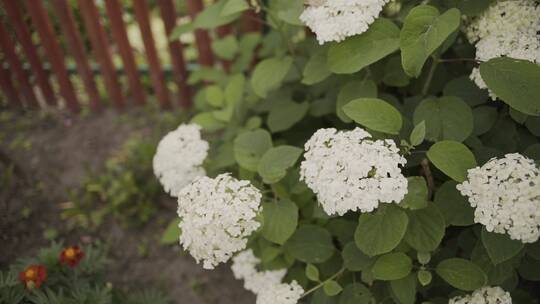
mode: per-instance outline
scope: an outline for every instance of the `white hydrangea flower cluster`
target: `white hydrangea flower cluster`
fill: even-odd
[[[509,292],[504,291],[501,287],[484,287],[474,291],[472,294],[461,297],[455,297],[449,300],[449,304],[512,304],[512,299]]]
[[[153,167],[154,173],[166,191],[175,198],[181,189],[192,181],[197,177],[207,175],[202,165],[208,154],[209,145],[207,141],[201,139],[201,127],[195,124],[182,124],[175,130],[170,132],[164,136],[158,145],[156,153],[153,159]]]
[[[310,0],[308,5],[300,16],[300,20],[303,22],[315,33],[320,44],[324,44],[326,42],[335,41],[339,42],[350,36],[358,35],[366,31],[371,23],[378,17],[383,8],[390,0]]]
[[[260,210],[261,194],[259,190],[251,185],[249,181],[235,179],[228,174],[222,174],[213,179],[205,176],[195,179],[192,183],[181,190],[178,197],[178,214],[181,219],[179,226],[182,232],[180,242],[185,250],[189,251],[196,261],[203,261],[203,268],[212,269],[219,263],[228,261],[233,253],[243,250],[246,246],[248,236],[259,227],[260,223],[255,220],[256,214]]]
[[[281,282],[286,274],[286,269],[267,271],[258,271],[257,266],[261,261],[254,255],[252,250],[248,249],[233,257],[233,263],[231,267],[235,278],[244,280],[244,288],[254,293],[257,297],[256,304],[296,304],[304,292],[303,288],[295,281],[288,283]]]
[[[476,59],[480,61],[487,61],[493,58],[505,56],[513,58],[526,60],[540,64],[540,2],[531,0],[505,0],[501,1],[497,1],[479,17],[473,20],[467,27],[465,31],[471,43],[476,43]],[[478,68],[474,68],[470,77],[481,89],[486,89],[487,87],[480,74]],[[497,97],[490,91],[490,96],[494,99]]]
[[[540,236],[540,170],[533,161],[517,153],[505,155],[502,159],[492,159],[482,166],[468,170],[468,179],[461,184],[457,184],[457,188],[464,196],[468,196],[471,207],[475,207],[475,222],[484,225],[489,232],[506,233],[513,239],[528,243],[535,242]]]
[[[338,131],[333,128],[317,130],[305,145],[305,159],[301,164],[300,172],[301,178],[316,195],[326,213],[331,215],[336,213],[342,215],[350,210],[355,211],[370,212],[377,208],[380,203],[400,202],[407,192],[407,180],[403,175],[399,167],[406,164],[406,159],[399,154],[399,150],[392,140],[372,140],[370,134],[361,128],[356,128],[350,131]]]

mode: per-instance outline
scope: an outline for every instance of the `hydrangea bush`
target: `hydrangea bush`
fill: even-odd
[[[194,99],[196,113],[191,121],[165,137],[155,157],[154,168],[165,189],[177,198],[181,232],[180,243],[206,269],[231,266],[234,276],[257,296],[257,304],[332,303],[535,303],[540,296],[535,282],[540,280],[540,64],[540,1],[527,0],[506,1],[486,0],[351,0],[261,1],[221,0],[207,7],[190,26],[180,26],[174,35],[198,28],[211,29],[229,23],[236,25],[242,12],[254,9],[265,26],[263,33],[230,34],[212,43],[214,54],[231,63],[225,70],[202,68],[191,74],[190,82],[201,87]]]

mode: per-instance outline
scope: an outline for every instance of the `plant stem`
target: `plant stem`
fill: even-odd
[[[302,298],[303,298],[315,291],[321,287],[327,282],[334,279],[342,274],[345,270],[345,268],[341,268],[340,270],[325,280],[321,282],[315,286],[304,293],[301,297]]]
[[[429,73],[423,88],[422,90],[422,94],[423,96],[427,95],[431,83],[437,66],[439,62],[439,59],[435,57],[432,57],[433,61],[429,71]]]
[[[431,200],[435,186],[434,179],[430,169],[429,162],[428,158],[424,158],[421,162],[422,172],[426,179],[428,187],[428,199]]]

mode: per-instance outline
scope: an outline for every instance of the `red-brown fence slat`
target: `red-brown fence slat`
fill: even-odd
[[[124,107],[125,102],[113,63],[111,57],[108,40],[104,29],[100,20],[100,16],[97,8],[93,0],[79,0],[78,3],[89,38],[92,45],[92,49],[100,66],[106,88],[109,93],[109,98],[111,98],[117,108],[120,109]]]
[[[251,32],[260,32],[263,30],[264,22],[258,13],[257,13],[252,9],[250,9],[242,13],[241,21],[242,31],[246,33]]]
[[[149,11],[146,0],[133,0],[133,7],[136,20],[137,20],[142,37],[143,42],[150,71],[150,76],[155,92],[160,103],[163,108],[169,108],[171,105],[168,92],[165,81],[163,72],[161,68],[156,49],[155,44],[150,25],[149,16]]]
[[[104,0],[109,18],[112,36],[118,48],[119,53],[123,63],[125,74],[126,74],[132,96],[136,104],[141,105],[145,103],[146,97],[143,86],[140,81],[140,74],[137,69],[133,53],[127,34],[122,14],[122,8],[118,0]]]
[[[219,26],[216,30],[217,33],[219,38],[224,38],[229,35],[233,33],[233,28],[231,24],[224,24],[226,25]],[[230,72],[231,64],[232,66],[232,61],[230,60],[222,59],[221,62],[224,69],[227,73]]]
[[[10,72],[13,73],[23,97],[27,106],[37,106],[37,100],[32,87],[28,78],[23,68],[22,64],[17,55],[15,51],[13,41],[11,40],[7,31],[2,23],[0,23],[0,46],[8,63]]]
[[[170,53],[174,76],[179,90],[180,104],[182,107],[187,108],[191,105],[191,92],[190,88],[187,84],[188,75],[183,51],[183,46],[180,40],[176,39],[177,40],[168,40],[169,51]],[[160,8],[161,15],[164,23],[166,34],[169,38],[176,25],[176,11],[172,0],[158,0],[158,4]]]
[[[27,25],[24,21],[18,2],[10,0],[3,0],[4,8],[11,22],[28,61],[36,78],[36,81],[40,88],[43,96],[47,104],[52,105],[56,105],[56,99],[47,75],[42,66],[37,50],[32,42],[31,35]]]
[[[195,38],[198,51],[198,60],[201,65],[210,66],[214,66],[214,57],[211,48],[211,41],[210,36],[207,30],[197,29],[199,30],[195,30]],[[186,0],[187,8],[192,20],[194,20],[199,12],[203,10],[204,6],[202,0]]]
[[[58,81],[60,88],[60,93],[64,98],[68,108],[74,112],[78,112],[80,109],[79,103],[72,84],[69,78],[69,75],[64,62],[64,54],[56,39],[50,19],[46,10],[43,5],[42,0],[35,0],[33,1],[27,1],[26,6],[33,22],[34,26],[40,37],[40,42],[44,49],[50,62],[53,71]]]
[[[96,112],[101,110],[101,105],[99,93],[94,80],[92,71],[88,63],[87,58],[82,39],[77,28],[74,17],[70,9],[70,6],[67,0],[53,0],[52,3],[57,15],[61,27],[66,36],[66,41],[70,51],[75,59],[78,73],[82,79],[88,94],[91,108]]]
[[[2,60],[0,60],[0,88],[2,91],[9,104],[16,108],[22,107],[22,104],[20,100],[16,90],[13,85],[10,74],[11,74],[5,65],[5,62]]]

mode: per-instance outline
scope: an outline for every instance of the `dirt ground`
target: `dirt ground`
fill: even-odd
[[[15,189],[0,189],[0,269],[4,269],[19,256],[32,256],[40,247],[47,246],[50,241],[43,236],[46,228],[55,228],[59,233],[57,239],[70,243],[82,243],[97,239],[111,243],[110,256],[112,260],[109,269],[109,278],[113,285],[131,288],[153,286],[166,292],[174,303],[202,304],[207,303],[254,303],[254,296],[243,289],[240,282],[234,279],[228,265],[224,265],[213,271],[206,271],[177,245],[168,247],[158,244],[166,222],[175,217],[174,201],[165,197],[156,216],[159,220],[153,220],[141,227],[124,227],[113,221],[108,221],[96,232],[67,229],[65,221],[60,218],[60,205],[68,200],[66,190],[78,186],[85,174],[85,166],[98,170],[104,167],[105,160],[119,149],[129,136],[136,133],[143,136],[151,132],[153,124],[141,108],[120,114],[111,110],[101,114],[84,117],[69,117],[57,113],[47,115],[29,114],[3,115],[0,121],[0,150],[19,167],[20,181]],[[138,250],[140,243],[146,244],[148,252],[142,256]]]

